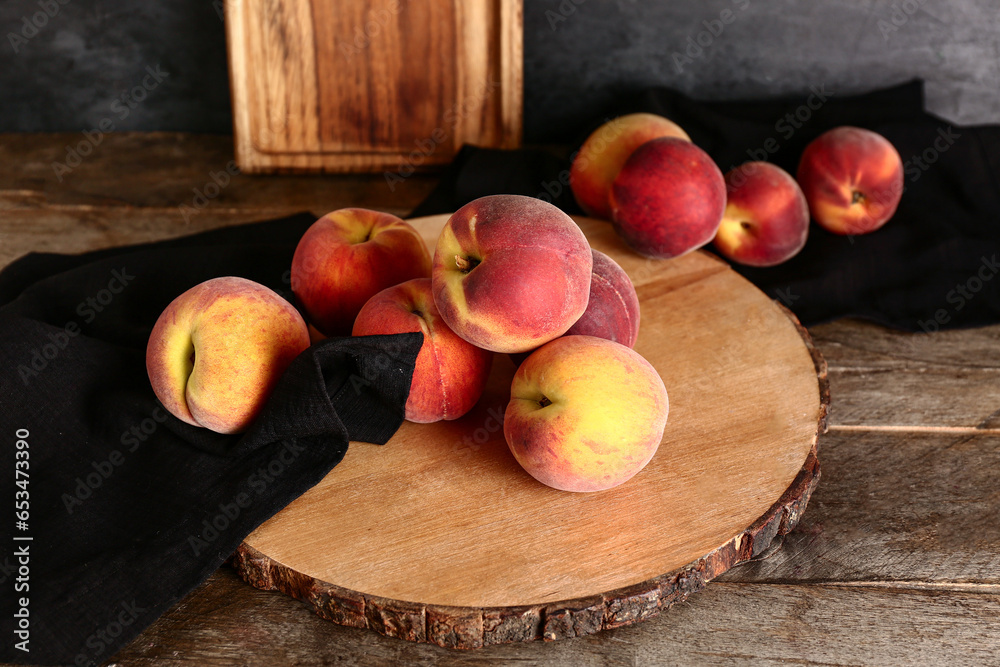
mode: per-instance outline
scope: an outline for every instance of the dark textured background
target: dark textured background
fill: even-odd
[[[917,77],[926,79],[929,109],[957,123],[996,122],[1000,117],[1000,6],[996,0],[685,0],[525,0],[525,139],[544,142],[569,139],[605,110],[616,95],[651,85],[668,85],[705,99],[762,97],[783,93],[799,93],[819,84],[836,93],[857,92]],[[9,34],[21,31],[23,17],[41,11],[37,0],[3,0],[0,4],[0,131],[87,130],[109,117],[119,130],[173,130],[230,133],[231,127],[223,24],[219,12],[222,0],[61,0],[43,0],[59,12],[15,53]],[[125,91],[142,83],[146,67],[158,65],[170,75],[122,118],[123,105],[111,106]],[[673,53],[681,54],[725,8],[734,14],[717,37],[705,32],[703,53],[677,67]]]

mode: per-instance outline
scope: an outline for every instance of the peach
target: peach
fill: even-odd
[[[714,238],[722,218],[726,201],[726,187],[722,173],[706,152],[689,142],[676,138],[660,138],[645,143],[633,152],[613,182],[610,198],[615,229],[628,245],[642,255],[658,258],[672,258],[703,246]]]
[[[605,254],[592,249],[593,265],[589,300],[587,308],[583,315],[564,335],[587,335],[602,338],[623,344],[630,348],[634,347],[638,335],[640,311],[639,301],[634,286],[625,271],[612,259]],[[531,353],[521,353],[510,356],[516,365],[520,365]]]
[[[562,337],[545,345],[535,352],[520,366],[512,382],[510,402],[505,412],[504,433],[511,451],[522,467],[535,479],[555,489],[580,492],[605,490],[619,485],[636,475],[653,457],[662,439],[668,415],[668,396],[662,380],[654,368],[640,355],[626,346],[596,337],[572,335]]]
[[[611,220],[611,209],[609,201],[610,190],[614,179],[634,150],[647,141],[663,137],[675,137],[690,141],[685,131],[672,121],[658,115],[647,113],[634,113],[613,119],[605,123],[589,136],[573,159],[570,172],[570,185],[577,202],[588,215],[607,220]]]
[[[578,321],[564,335],[583,335],[594,336],[620,343],[630,348],[634,347],[638,335],[639,325],[639,302],[634,286],[626,273],[613,259],[601,252],[592,249],[593,264],[590,293],[587,309]]]
[[[903,166],[899,153],[889,141],[877,133],[856,127],[842,126],[825,132],[809,144],[804,151],[798,167],[797,178],[807,200],[811,214],[819,225],[831,232],[843,235],[858,235],[874,231],[886,223],[894,214],[901,198],[903,189]]]
[[[765,267],[782,263],[797,254],[806,244],[810,219],[807,202],[796,181],[782,169],[767,162],[748,162],[726,173],[727,202],[723,218],[714,241],[715,246],[719,253],[731,260],[750,266]]]
[[[593,259],[586,237],[573,220],[555,206],[533,198],[514,195],[493,195],[474,200],[457,211],[446,223],[437,242],[432,277],[434,299],[442,318],[455,333],[478,347],[497,352],[521,352],[533,349],[563,334],[583,315],[588,303]]]
[[[353,336],[415,332],[423,332],[424,340],[417,358],[405,410],[406,420],[422,423],[456,419],[467,413],[479,400],[485,387],[492,361],[492,353],[476,347],[456,335],[441,318],[433,301],[430,279],[422,278],[405,282],[382,291],[371,298],[361,310],[354,323]]]
[[[186,291],[171,302],[158,318],[151,332],[146,351],[147,372],[155,395],[169,412],[186,423],[226,434],[244,431],[261,409],[285,369],[310,343],[306,322],[293,306],[267,287],[243,278],[221,277],[206,281]]]
[[[391,214],[361,208],[348,208],[331,212],[319,219],[304,233],[296,248],[291,265],[291,288],[302,306],[310,323],[325,336],[349,335],[355,318],[362,307],[371,297],[386,288],[414,278],[429,277],[431,268],[430,255],[419,233],[407,223]]]

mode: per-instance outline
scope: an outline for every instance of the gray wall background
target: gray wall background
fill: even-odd
[[[525,0],[525,139],[538,142],[569,140],[606,109],[616,96],[652,85],[670,86],[704,99],[756,98],[803,92],[817,83],[838,94],[862,91],[919,77],[927,81],[928,109],[960,124],[1000,122],[1000,0]],[[74,131],[92,129],[110,117],[116,130],[161,130],[231,133],[230,106],[221,0],[1,0],[0,21],[0,131]],[[146,80],[145,100],[132,106],[122,96]],[[24,23],[47,8],[50,15],[35,35]],[[146,67],[158,67],[170,75],[149,88]]]

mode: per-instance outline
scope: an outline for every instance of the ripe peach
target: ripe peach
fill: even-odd
[[[726,203],[726,187],[722,173],[707,153],[688,141],[676,138],[660,138],[645,143],[633,152],[614,181],[610,199],[615,229],[628,245],[641,254],[658,258],[672,258],[701,247],[712,240],[720,224]]]
[[[440,317],[432,296],[430,279],[422,278],[405,282],[382,291],[371,298],[360,311],[353,326],[353,336],[415,332],[423,332],[424,340],[417,358],[405,411],[407,420],[423,423],[456,419],[464,415],[477,403],[485,387],[492,361],[492,353],[476,347],[456,335]]]
[[[573,220],[553,205],[528,197],[513,195],[493,195],[474,200],[451,216],[440,235],[435,252],[432,279],[434,299],[442,318],[455,333],[478,347],[497,352],[520,352],[532,349],[565,333],[581,316],[587,307],[593,259],[586,237]]]
[[[186,291],[171,302],[159,317],[152,330],[146,352],[147,370],[154,393],[168,411],[185,422],[221,433],[237,433],[245,430],[263,406],[281,375],[294,358],[310,345],[306,323],[293,306],[267,287],[243,278],[222,277],[206,281]]]
[[[611,219],[609,196],[612,183],[626,161],[635,149],[647,141],[663,137],[675,137],[690,141],[687,133],[675,123],[658,115],[647,113],[635,113],[613,119],[605,123],[590,135],[574,158],[570,172],[570,185],[577,202],[588,215],[607,220]]]
[[[564,335],[587,335],[602,338],[623,344],[630,348],[634,347],[638,335],[640,314],[638,297],[630,279],[623,269],[612,259],[605,254],[592,249],[593,266],[589,300],[585,313]],[[528,352],[510,355],[516,366],[520,365],[531,353]]]
[[[593,265],[590,293],[587,309],[578,321],[564,335],[582,335],[595,336],[622,344],[630,348],[634,347],[639,332],[639,302],[634,286],[626,273],[613,259],[601,252],[592,249]]]
[[[430,256],[419,233],[407,223],[391,214],[361,208],[348,208],[331,212],[321,218],[306,231],[296,248],[291,267],[291,287],[306,313],[308,320],[325,336],[349,335],[356,315],[369,298],[386,288],[414,278],[429,277],[431,268]]]
[[[796,177],[808,202],[811,214],[819,225],[831,232],[844,235],[858,235],[874,231],[886,223],[895,212],[901,198],[903,189],[903,165],[898,152],[888,140],[874,132],[856,127],[842,126],[825,132],[807,146],[801,157]]]
[[[732,260],[746,265],[762,267],[776,265],[789,259],[800,251],[806,243],[809,225],[809,211],[804,195],[795,180],[781,168],[766,162],[748,162],[726,173],[727,203],[722,222],[716,235],[714,243],[720,254]]]
[[[537,480],[554,488],[569,491],[599,491],[622,484],[641,470],[654,455],[662,439],[668,415],[668,396],[662,380],[654,368],[639,354],[623,345],[595,337],[574,335],[562,337],[545,345],[535,352],[520,366],[512,382],[510,402],[505,412],[504,433],[511,451],[522,467]]]

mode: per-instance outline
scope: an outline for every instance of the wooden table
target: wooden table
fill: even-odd
[[[494,646],[472,652],[457,652],[333,625],[285,595],[253,589],[225,566],[115,656],[114,664],[280,665],[285,664],[488,664],[655,665],[678,664],[1000,664],[1000,326],[932,334],[903,334],[860,321],[844,320],[810,329],[828,363],[833,397],[829,432],[818,441],[824,476],[799,527],[758,559],[731,571],[685,602],[639,625],[568,641]],[[236,177],[202,207],[195,206],[195,197],[232,159],[231,138],[157,133],[110,135],[60,183],[52,168],[83,135],[0,135],[0,267],[30,250],[72,252],[182,235],[215,227],[307,210],[320,213],[347,205],[373,207],[403,215],[435,186],[433,177],[413,176],[391,190],[381,176]]]

